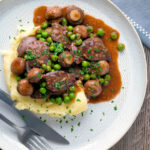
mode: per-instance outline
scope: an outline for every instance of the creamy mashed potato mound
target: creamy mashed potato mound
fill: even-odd
[[[88,101],[85,95],[83,87],[79,86],[80,89],[76,96],[77,97],[68,104],[63,103],[60,105],[49,102],[46,102],[46,99],[34,99],[28,96],[23,96],[19,94],[17,90],[17,86],[16,75],[12,74],[10,68],[12,62],[17,56],[17,47],[24,37],[26,37],[30,35],[35,35],[35,33],[37,29],[37,27],[35,28],[33,28],[25,30],[25,32],[19,32],[15,40],[12,41],[12,45],[10,50],[4,52],[4,71],[6,83],[10,93],[10,98],[11,96],[12,100],[16,101],[16,108],[21,109],[19,110],[28,109],[36,113],[43,114],[47,114],[53,117],[61,117],[67,115],[67,114],[72,115],[76,115],[84,111],[88,108],[88,104],[87,103]]]

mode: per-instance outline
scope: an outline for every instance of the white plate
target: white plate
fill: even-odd
[[[9,48],[10,44],[9,36],[14,37],[16,33],[17,29],[17,25],[21,25],[26,26],[32,25],[33,9],[41,5],[60,5],[62,6],[70,4],[74,4],[80,7],[85,10],[85,12],[103,20],[108,24],[119,31],[121,36],[120,39],[121,42],[125,43],[126,47],[125,51],[119,54],[119,66],[121,73],[123,84],[124,89],[122,89],[119,95],[114,99],[114,103],[111,103],[111,101],[94,105],[90,104],[88,111],[85,112],[83,117],[79,114],[73,122],[69,117],[65,120],[69,120],[69,122],[65,123],[64,118],[61,124],[55,118],[51,118],[47,116],[42,116],[42,118],[47,120],[47,124],[49,125],[61,134],[67,137],[71,144],[68,146],[57,145],[52,143],[52,147],[56,150],[72,150],[76,149],[81,150],[85,149],[88,150],[92,149],[97,150],[104,150],[109,148],[117,142],[127,131],[131,126],[138,114],[142,105],[144,98],[146,89],[147,81],[147,74],[145,56],[143,48],[140,40],[135,30],[128,21],[119,9],[115,6],[109,1],[103,0],[37,0],[4,0],[0,2],[0,50],[6,50]],[[17,147],[16,142],[20,146],[17,140],[16,135],[14,131],[10,130],[0,122],[1,123],[0,132],[0,142],[2,146],[8,149],[13,149]],[[3,71],[0,71],[0,86],[3,90],[7,91],[4,80]],[[2,56],[1,55],[0,62],[1,70],[3,61]],[[114,111],[114,106],[117,106],[117,111]],[[71,130],[72,124],[74,128],[73,133]],[[17,21],[22,18],[22,22]],[[78,126],[78,122],[80,122],[80,127]],[[27,23],[28,20],[31,23]],[[90,131],[91,128],[94,131]],[[17,149],[23,149],[22,147]],[[7,134],[5,132],[7,129]],[[93,110],[93,113],[90,111]]]

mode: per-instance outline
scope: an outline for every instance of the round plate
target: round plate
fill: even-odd
[[[145,56],[143,48],[140,40],[135,30],[128,21],[121,11],[113,4],[109,1],[103,0],[61,0],[13,0],[4,0],[0,2],[0,17],[1,15],[0,24],[1,33],[0,36],[0,50],[8,50],[10,46],[10,38],[12,38],[16,35],[17,29],[17,25],[21,25],[22,29],[26,26],[33,26],[32,21],[34,8],[35,8],[41,5],[57,5],[64,6],[70,4],[74,4],[84,9],[86,13],[101,19],[105,21],[105,23],[111,26],[116,29],[120,32],[120,41],[126,44],[126,48],[125,52],[119,53],[119,66],[122,78],[123,86],[121,91],[113,101],[104,102],[94,105],[90,103],[89,108],[86,112],[75,117],[68,117],[60,119],[55,118],[51,118],[48,116],[43,115],[42,118],[44,120],[48,120],[45,122],[58,132],[67,138],[70,142],[70,146],[65,146],[58,144],[50,143],[54,150],[72,150],[76,149],[81,150],[85,149],[88,150],[92,149],[97,150],[102,150],[107,149],[114,145],[127,131],[129,129],[136,118],[139,112],[143,102],[145,94],[147,82],[147,74]],[[4,123],[0,122],[2,124],[0,127],[4,130],[0,130],[0,144],[7,149],[12,149],[13,145],[15,145],[14,150],[17,146],[19,150],[21,145],[18,141],[15,131],[3,125]],[[0,71],[0,86],[3,90],[7,91],[4,79],[3,71]],[[2,55],[0,59],[1,69],[2,70],[3,60]],[[10,144],[8,144],[8,140]]]

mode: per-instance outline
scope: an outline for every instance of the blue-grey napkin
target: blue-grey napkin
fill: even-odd
[[[137,31],[143,43],[150,48],[150,0],[110,0],[114,3],[128,16],[128,18],[132,24],[133,24]]]

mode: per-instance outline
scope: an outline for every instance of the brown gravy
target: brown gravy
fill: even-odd
[[[87,14],[86,13],[83,24],[86,25],[88,24],[89,25],[93,26],[94,30],[94,33],[96,33],[98,28],[103,28],[105,32],[105,34],[102,38],[104,44],[109,51],[112,57],[112,61],[110,63],[110,68],[111,80],[108,86],[104,87],[103,86],[103,91],[98,99],[90,99],[89,103],[96,103],[110,100],[112,99],[120,92],[122,84],[120,72],[118,66],[118,52],[117,48],[118,40],[111,40],[110,41],[110,36],[111,32],[116,32],[118,35],[118,39],[120,35],[119,32],[106,24],[101,20],[93,17]],[[41,25],[45,20],[45,18],[46,6],[39,6],[41,7],[36,8],[34,12],[34,16],[33,21],[36,26],[39,25]],[[67,7],[64,7],[63,10],[64,17],[65,16],[66,10]]]

